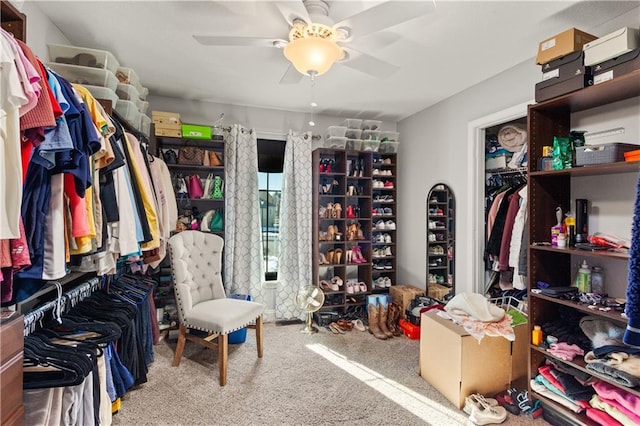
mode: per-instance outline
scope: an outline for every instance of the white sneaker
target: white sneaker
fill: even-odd
[[[380,220],[375,224],[375,228],[379,230],[383,230],[387,229],[384,221]]]
[[[493,398],[487,398],[480,394],[476,393],[470,395],[465,398],[465,404],[462,410],[468,415],[470,415],[474,406],[478,408],[483,408],[482,401],[489,405],[489,406],[494,407],[499,405],[497,400]]]
[[[472,410],[469,417],[470,421],[477,425],[498,424],[504,422],[507,416],[506,408],[499,406],[492,407],[487,404],[480,408],[476,406],[472,406]]]
[[[390,220],[384,223],[385,228],[383,229],[390,230],[395,230],[396,228],[396,223]]]
[[[383,242],[388,244],[392,243],[392,239],[390,235],[386,233],[382,235],[383,239],[382,243]]]

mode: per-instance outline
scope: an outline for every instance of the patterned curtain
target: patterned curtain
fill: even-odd
[[[279,283],[276,298],[276,319],[283,319],[302,318],[303,313],[295,305],[295,295],[301,287],[312,284],[312,175],[311,134],[300,134],[290,131],[286,143],[284,160],[280,220],[280,248],[278,272],[278,279]]]
[[[262,268],[263,259],[260,229],[260,211],[258,181],[257,142],[254,130],[245,130],[239,125],[233,125],[227,138],[225,157],[226,180],[225,185],[225,216],[224,281],[227,294],[233,293],[250,294],[253,300],[260,303],[266,303],[263,288],[264,272]]]

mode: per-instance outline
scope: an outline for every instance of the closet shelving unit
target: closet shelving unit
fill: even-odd
[[[601,176],[604,184],[616,185],[616,175],[638,171],[640,163],[614,163],[581,167],[556,171],[538,171],[536,167],[538,158],[542,156],[542,147],[549,144],[556,135],[568,135],[571,125],[571,114],[606,105],[615,109],[614,102],[640,97],[640,69],[630,73],[591,87],[541,103],[529,106],[528,116],[529,152],[529,228],[530,244],[528,249],[529,261],[529,329],[535,324],[542,324],[556,317],[561,309],[568,309],[612,320],[622,328],[626,328],[626,321],[618,311],[605,312],[589,309],[583,304],[549,297],[531,292],[539,280],[555,286],[569,285],[574,267],[571,255],[576,254],[593,261],[609,259],[619,262],[620,268],[627,268],[629,256],[625,253],[618,253],[598,251],[592,252],[573,249],[534,245],[535,242],[550,241],[549,231],[556,221],[551,213],[558,205],[565,211],[569,211],[571,196],[571,182],[584,176]],[[539,366],[549,357],[555,361],[567,364],[635,395],[640,397],[640,389],[623,387],[607,377],[588,370],[582,358],[577,357],[572,361],[565,361],[554,357],[538,347],[530,345],[529,379],[535,377]],[[573,413],[562,406],[530,390],[530,395],[542,401],[545,408],[565,419],[570,424],[593,424],[585,415]],[[629,194],[633,195],[635,188],[629,188]],[[610,296],[625,296],[622,294],[613,294]]]
[[[449,293],[453,292],[455,281],[455,204],[454,197],[450,190],[445,185],[439,184],[434,186],[429,194],[427,217],[427,286],[441,285],[451,289]],[[443,299],[447,295],[441,295]]]

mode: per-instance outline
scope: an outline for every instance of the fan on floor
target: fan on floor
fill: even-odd
[[[307,317],[305,327],[300,331],[305,334],[314,334],[318,332],[318,330],[312,323],[312,314],[317,311],[322,307],[325,298],[324,293],[321,289],[312,285],[301,287],[296,296],[296,306],[300,309],[307,313]]]
[[[351,43],[356,39],[403,23],[435,10],[435,0],[427,1],[387,1],[371,7],[336,23],[330,16],[330,2],[323,0],[296,0],[274,2],[278,9],[289,25],[289,29],[283,28],[282,33],[275,37],[254,37],[247,35],[219,36],[193,35],[200,44],[218,46],[259,46],[283,48],[285,57],[292,63],[280,80],[280,84],[295,83],[300,81],[303,75],[314,76],[324,74],[336,62],[378,78],[386,78],[397,70],[397,66],[354,49]],[[288,32],[288,41],[282,38]]]

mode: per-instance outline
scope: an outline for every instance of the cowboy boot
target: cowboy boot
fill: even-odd
[[[398,337],[403,334],[398,324],[398,321],[400,317],[400,311],[401,307],[396,303],[392,303],[387,306],[389,307],[388,311],[387,326],[394,336],[394,337]]]
[[[387,308],[381,304],[378,304],[379,318],[379,327],[382,333],[383,333],[388,337],[386,338],[391,338],[393,337],[393,333],[391,333],[387,327],[387,317],[388,315]]]
[[[379,323],[379,313],[377,308],[372,304],[369,304],[368,307],[369,332],[374,335],[375,338],[383,340],[387,340],[387,336],[380,330]]]

